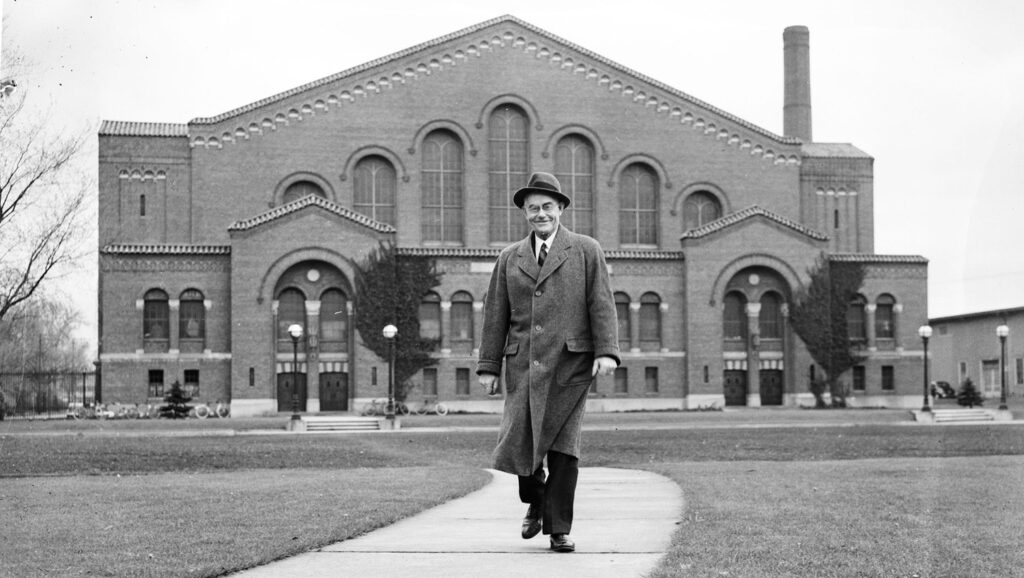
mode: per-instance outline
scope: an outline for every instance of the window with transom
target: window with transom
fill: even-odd
[[[890,339],[894,338],[894,310],[895,300],[891,295],[883,294],[876,299],[875,326],[876,338],[881,339]]]
[[[661,301],[657,294],[648,292],[642,295],[640,300],[639,321],[640,325],[639,329],[640,333],[641,346],[647,349],[658,349],[661,345],[661,318],[660,309]]]
[[[167,340],[169,336],[169,302],[167,293],[158,289],[151,289],[144,295],[143,330],[145,340]]]
[[[341,290],[332,288],[325,291],[321,294],[320,325],[320,334],[321,350],[325,352],[341,352],[347,350],[348,322],[348,298]]]
[[[353,172],[354,199],[353,204],[353,209],[358,212],[380,222],[391,225],[395,225],[395,217],[397,182],[395,169],[387,160],[379,156],[368,156],[359,160]]]
[[[506,104],[498,107],[491,114],[488,125],[488,153],[490,242],[505,243],[521,239],[526,235],[528,229],[526,221],[511,201],[516,190],[526,185],[529,177],[529,121],[524,112],[514,105]]]
[[[614,297],[618,327],[618,336],[620,349],[627,352],[631,347],[631,338],[630,334],[631,330],[630,313],[629,307],[630,305],[630,299],[627,294],[620,292],[615,292]]]
[[[421,300],[419,308],[420,338],[439,341],[441,338],[441,301],[440,296],[432,292],[428,292]]]
[[[658,204],[657,192],[658,188],[658,179],[654,172],[646,165],[636,163],[624,168],[619,179],[620,217],[620,242],[625,245],[656,245],[658,238],[657,208]]]
[[[457,292],[452,296],[451,303],[451,325],[450,338],[454,341],[472,341],[474,329],[473,324],[473,300],[471,295],[466,292]]]
[[[782,301],[779,295],[773,292],[769,292],[762,295],[760,299],[759,326],[760,337],[767,339],[778,339],[782,337],[782,318],[781,309]]]
[[[463,144],[449,131],[434,131],[427,136],[423,143],[421,179],[422,185],[422,233],[424,242],[458,245],[463,244],[463,217],[464,193]]]
[[[724,297],[723,329],[725,339],[742,340],[746,339],[748,335],[748,327],[746,311],[746,298],[741,294],[737,292],[731,292]]]
[[[866,330],[867,324],[866,310],[867,300],[863,295],[856,295],[851,301],[847,310],[847,327],[850,340],[856,342],[861,342],[867,340],[867,334]]]
[[[289,327],[294,324],[300,325],[303,329],[303,336],[307,335],[305,309],[305,295],[299,290],[292,287],[281,292],[278,297],[278,319],[277,336],[280,351],[292,351],[292,338],[288,331]],[[298,342],[299,350],[303,349],[303,339]]]
[[[576,232],[590,236],[594,236],[594,223],[595,155],[594,148],[589,141],[577,135],[572,135],[561,138],[555,148],[555,175],[559,182],[563,193],[570,198],[570,205],[562,214],[561,221],[568,228]]]

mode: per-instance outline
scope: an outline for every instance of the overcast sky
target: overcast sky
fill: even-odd
[[[35,105],[51,109],[54,123],[72,130],[88,125],[94,134],[102,119],[185,123],[194,117],[211,116],[507,13],[771,131],[782,133],[783,59],[782,30],[791,24],[809,26],[814,141],[851,143],[875,157],[875,247],[877,253],[922,255],[929,259],[929,313],[931,317],[1024,306],[1024,18],[1024,3],[1013,0],[868,0],[833,2],[754,1],[688,2],[683,0],[634,2],[554,1],[408,1],[370,2],[221,0],[3,0],[3,50],[15,47],[35,64],[28,77],[16,79]],[[96,311],[96,257],[62,284],[92,324],[83,334],[94,339]],[[96,153],[94,138],[85,158],[95,173]]]

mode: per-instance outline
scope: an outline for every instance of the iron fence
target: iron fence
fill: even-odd
[[[94,405],[96,398],[96,372],[14,372],[12,373],[0,373],[0,416],[20,418],[64,418],[69,407]]]

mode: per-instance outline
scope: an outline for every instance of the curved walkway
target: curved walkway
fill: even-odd
[[[480,576],[491,578],[534,576],[640,577],[650,571],[667,551],[684,506],[681,490],[673,481],[651,472],[608,468],[580,468],[573,535],[577,548],[576,553],[555,553],[549,550],[547,536],[540,535],[528,541],[518,536],[525,506],[518,501],[516,476],[490,470],[493,481],[480,490],[368,534],[244,572],[232,576],[259,577],[384,576],[395,578],[416,578]]]

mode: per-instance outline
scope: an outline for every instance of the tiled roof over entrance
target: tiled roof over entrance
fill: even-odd
[[[316,195],[308,195],[302,198],[275,208],[249,219],[237,221],[229,227],[227,231],[242,231],[251,229],[262,224],[276,220],[310,206],[320,207],[336,215],[372,229],[382,233],[393,233],[397,232],[392,226],[375,220]]]
[[[838,262],[875,263],[893,263],[924,264],[928,263],[928,259],[922,256],[916,255],[897,255],[875,254],[851,253],[834,253],[829,255],[829,260]]]
[[[106,120],[102,122],[98,135],[103,136],[138,136],[161,137],[188,137],[188,125],[184,124],[170,123],[148,122],[116,121]]]
[[[679,239],[695,239],[704,237],[754,217],[761,216],[816,240],[827,241],[829,237],[819,232],[808,228],[792,220],[772,212],[757,205],[753,205],[742,210],[726,215],[703,226],[684,232]]]

